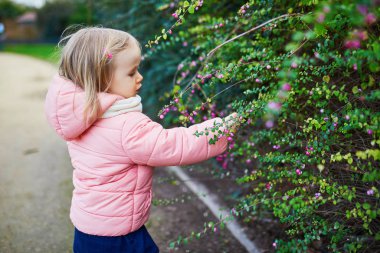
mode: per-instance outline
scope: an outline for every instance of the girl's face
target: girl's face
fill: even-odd
[[[116,55],[113,59],[113,75],[110,86],[109,93],[120,95],[126,98],[135,97],[142,85],[143,76],[138,72],[138,67],[141,61],[141,53],[140,49],[134,41],[131,43],[129,43],[128,47]]]

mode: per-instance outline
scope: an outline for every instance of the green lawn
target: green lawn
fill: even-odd
[[[5,52],[9,52],[27,55],[41,59],[46,60],[57,65],[59,57],[55,44],[19,44],[9,45],[5,44],[4,49]]]

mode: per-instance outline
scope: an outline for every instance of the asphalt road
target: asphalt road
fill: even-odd
[[[45,118],[43,108],[45,95],[50,81],[55,72],[55,67],[47,62],[24,56],[14,54],[0,53],[0,193],[0,252],[4,253],[33,252],[71,252],[72,234],[73,227],[68,219],[72,187],[71,179],[72,169],[65,142],[61,140],[49,126]]]

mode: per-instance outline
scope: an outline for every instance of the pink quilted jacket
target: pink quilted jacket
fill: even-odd
[[[109,118],[99,119],[94,122],[82,123],[82,113],[85,102],[85,95],[83,90],[68,80],[56,75],[53,79],[47,94],[45,104],[45,112],[48,122],[62,138],[66,140],[73,167],[73,181],[74,187],[70,213],[70,217],[75,227],[83,232],[95,235],[112,236],[125,235],[138,229],[148,220],[152,196],[152,175],[154,166],[185,165],[191,164],[206,160],[225,151],[227,144],[226,137],[222,137],[215,145],[210,145],[206,136],[196,137],[193,133],[197,130],[201,131],[212,126],[214,121],[222,122],[220,118],[212,119],[188,128],[182,127],[166,129],[142,113],[138,112],[129,112]],[[103,112],[107,110],[114,102],[124,98],[117,95],[106,93],[99,93],[99,98]]]

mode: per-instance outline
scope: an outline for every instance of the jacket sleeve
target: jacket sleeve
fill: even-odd
[[[122,132],[122,144],[126,154],[131,160],[137,164],[141,164],[151,166],[164,166],[187,165],[197,163],[208,159],[224,152],[227,147],[227,137],[223,136],[214,144],[209,144],[209,140],[215,135],[211,133],[207,136],[204,134],[198,137],[193,134],[197,131],[202,131],[213,126],[215,121],[221,123],[223,119],[219,118],[211,119],[201,123],[193,125],[187,128],[183,127],[179,127],[168,129],[164,129],[160,124],[153,121],[147,116],[138,112],[131,112],[127,114],[127,118],[124,124]]]

